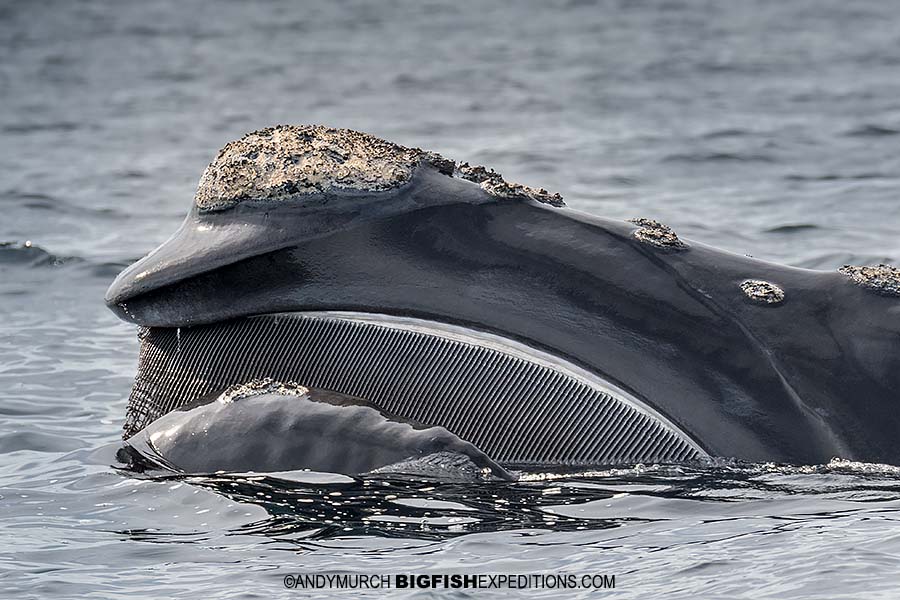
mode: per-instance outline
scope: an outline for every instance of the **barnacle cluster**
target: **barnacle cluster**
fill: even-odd
[[[556,206],[564,205],[561,195],[505,181],[496,171],[455,162],[436,153],[398,145],[361,132],[315,125],[281,125],[253,132],[223,147],[201,178],[195,198],[196,206],[202,211],[226,210],[246,201],[280,201],[296,199],[309,195],[341,190],[375,192],[396,188],[408,182],[417,166],[426,162],[442,173],[478,183],[485,191],[498,197],[530,199]]]
[[[643,218],[635,218],[628,221],[639,226],[634,232],[634,237],[640,241],[660,248],[679,249],[687,248],[687,246],[670,227],[655,220]]]
[[[309,393],[309,389],[293,382],[282,382],[274,380],[270,378],[256,379],[240,384],[231,386],[227,389],[218,397],[218,401],[225,404],[250,397],[268,394],[273,394],[289,396],[290,395],[302,396]]]

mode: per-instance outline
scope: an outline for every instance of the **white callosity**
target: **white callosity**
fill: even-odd
[[[661,248],[676,249],[685,249],[687,246],[670,227],[655,220],[643,218],[635,218],[628,221],[639,226],[639,228],[633,232],[634,237],[641,242]]]
[[[848,277],[856,284],[887,296],[900,296],[900,269],[886,264],[881,264],[874,266],[859,266],[845,265],[838,270]]]
[[[778,304],[784,301],[785,297],[785,293],[782,288],[777,285],[767,281],[750,279],[743,281],[740,286],[745,295],[753,301],[765,304]]]
[[[250,397],[268,394],[275,394],[289,396],[303,396],[309,393],[309,389],[293,382],[282,382],[274,380],[270,378],[257,379],[241,384],[231,386],[218,397],[219,402],[225,404]]]
[[[315,125],[282,125],[253,132],[224,146],[202,175],[195,199],[196,206],[202,211],[226,210],[246,201],[284,201],[300,199],[306,196],[342,190],[364,192],[378,192],[396,188],[408,182],[419,165],[425,162],[448,176],[455,176],[478,183],[485,191],[498,197],[530,199],[556,206],[564,205],[561,195],[505,181],[497,172],[463,163],[458,168],[456,163],[438,154],[395,144],[361,132]]]

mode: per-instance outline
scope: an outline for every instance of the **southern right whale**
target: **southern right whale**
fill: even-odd
[[[188,217],[171,240],[121,273],[107,293],[107,305],[125,320],[143,326],[140,364],[126,418],[126,435],[132,435],[174,409],[252,379],[268,377],[364,398],[384,411],[427,425],[443,427],[504,465],[586,465],[689,460],[707,456],[796,463],[823,463],[835,457],[900,465],[900,271],[888,266],[848,266],[832,272],[793,268],[726,252],[680,237],[669,227],[647,218],[626,222],[596,217],[565,208],[559,195],[507,182],[496,173],[355,132],[318,126],[283,126],[255,132],[226,146],[207,169]]]

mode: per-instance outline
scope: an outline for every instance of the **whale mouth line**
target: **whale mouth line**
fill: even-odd
[[[307,311],[265,314],[185,328],[149,327],[143,331],[139,366],[126,417],[126,438],[160,417],[249,380],[268,377],[365,399],[387,412],[426,424],[439,424],[505,465],[555,465],[578,466],[650,462],[682,462],[707,457],[707,452],[677,425],[623,389],[562,358],[497,334],[419,318],[344,311]]]

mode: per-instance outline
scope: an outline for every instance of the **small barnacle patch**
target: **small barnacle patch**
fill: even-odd
[[[643,218],[636,218],[628,221],[640,227],[632,233],[636,239],[640,241],[660,248],[677,249],[685,249],[687,246],[677,235],[671,228],[655,220]]]
[[[753,301],[770,305],[778,304],[784,301],[785,295],[783,289],[776,285],[767,281],[750,279],[744,281],[739,285],[746,296]]]
[[[882,295],[900,297],[900,269],[886,264],[880,264],[876,266],[859,266],[845,265],[838,270],[856,284],[874,291]]]
[[[534,188],[520,184],[506,181],[501,175],[492,169],[488,169],[482,166],[473,165],[463,162],[458,165],[454,174],[458,177],[479,184],[482,189],[493,195],[504,198],[528,199],[558,207],[566,206],[562,196],[557,193],[552,193],[543,188]]]
[[[245,383],[231,386],[222,393],[218,398],[218,402],[225,404],[246,398],[265,394],[290,395],[302,396],[309,392],[308,388],[292,382],[281,382],[270,378],[255,379]]]

